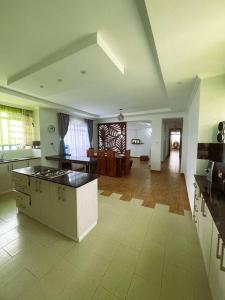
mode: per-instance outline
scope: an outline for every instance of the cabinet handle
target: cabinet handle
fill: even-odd
[[[221,236],[222,235],[218,234],[217,241],[216,255],[217,259],[220,259],[221,258],[221,254],[219,254],[220,242]]]
[[[196,189],[197,187],[197,186],[195,182],[193,184]]]
[[[61,200],[61,196],[60,192],[61,188],[62,187],[58,186],[58,200]]]
[[[225,272],[225,266],[223,265],[224,255],[225,244],[223,242],[222,245],[221,255],[220,266],[220,270],[224,272]]]
[[[197,224],[197,220],[195,215],[194,214],[193,219],[195,224]]]
[[[203,217],[207,217],[207,215],[205,211],[205,201],[203,197],[202,200],[202,207],[201,212],[202,210],[202,215]]]

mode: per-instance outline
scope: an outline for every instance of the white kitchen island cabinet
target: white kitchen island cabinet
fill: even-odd
[[[26,168],[15,170],[13,171],[14,193],[18,209],[18,211],[23,213],[46,225],[68,237],[76,241],[81,241],[97,223],[98,214],[97,185],[97,176],[93,174],[74,172],[55,178],[46,180],[38,178],[34,175],[38,168],[42,169],[46,167],[34,167],[32,168]]]

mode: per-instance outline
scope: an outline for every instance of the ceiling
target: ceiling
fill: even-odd
[[[0,0],[0,34],[1,38],[0,51],[0,85],[9,91],[17,91],[34,97],[42,105],[51,106],[52,103],[86,113],[94,118],[115,115],[122,107],[125,114],[140,114],[170,111],[184,111],[197,74],[202,77],[225,72],[225,61],[224,57],[225,49],[225,0],[191,0],[187,1],[173,0],[169,1],[159,0],[64,0],[38,0],[5,1]]]

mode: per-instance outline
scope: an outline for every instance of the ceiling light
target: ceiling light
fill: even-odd
[[[120,109],[120,113],[117,117],[119,121],[123,121],[124,119],[124,115],[122,113],[122,109]]]
[[[80,73],[83,75],[87,73],[86,70],[80,70]]]
[[[40,88],[44,88],[44,86],[42,85],[40,85]]]
[[[62,82],[63,81],[60,77],[58,80],[58,82]]]

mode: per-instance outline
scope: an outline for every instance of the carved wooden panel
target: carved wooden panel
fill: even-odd
[[[98,124],[98,148],[101,150],[105,150],[110,149],[118,153],[125,153],[126,149],[126,142],[127,126],[126,122],[118,122],[116,123],[104,123]]]

